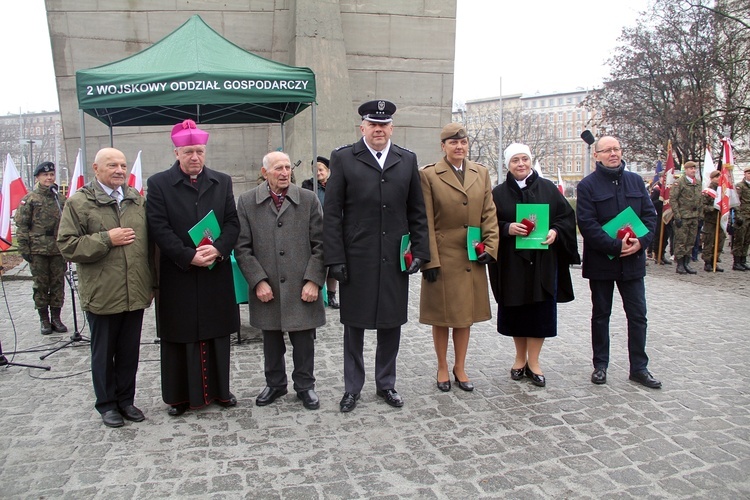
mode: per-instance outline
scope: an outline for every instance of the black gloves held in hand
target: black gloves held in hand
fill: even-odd
[[[413,258],[412,262],[406,271],[409,274],[413,274],[419,271],[419,269],[423,262],[422,259],[417,258]]]
[[[31,263],[32,259],[32,255],[30,254],[23,254],[21,255],[23,259],[23,260],[29,263]]]
[[[681,228],[682,226],[682,220],[680,219],[675,218],[674,221],[674,223],[677,228]]]
[[[477,262],[481,264],[489,264],[495,261],[495,260],[491,255],[486,252],[481,252],[477,257]]]
[[[348,284],[349,278],[348,274],[348,270],[346,264],[337,264],[329,267],[329,275],[340,283],[343,284]]]
[[[432,283],[436,281],[439,273],[439,268],[432,268],[423,271],[422,274],[425,280]]]

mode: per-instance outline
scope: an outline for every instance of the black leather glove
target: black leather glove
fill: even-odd
[[[330,266],[329,271],[329,275],[340,283],[343,284],[348,284],[349,280],[348,271],[346,264],[338,264]]]
[[[23,260],[29,263],[31,263],[32,259],[32,255],[30,254],[22,254],[22,256]]]
[[[682,226],[682,220],[680,219],[675,218],[674,221],[674,223],[677,228],[681,228]]]
[[[741,227],[743,223],[743,219],[742,219],[738,217],[735,220],[734,225],[739,228],[740,227]]]
[[[436,281],[439,273],[439,268],[432,268],[423,271],[422,274],[425,280],[432,283]]]
[[[422,259],[417,258],[413,258],[411,265],[410,265],[406,271],[409,274],[413,274],[419,271],[420,267],[423,263]]]
[[[489,264],[495,261],[495,260],[491,255],[486,252],[483,252],[477,256],[477,262],[481,264]]]

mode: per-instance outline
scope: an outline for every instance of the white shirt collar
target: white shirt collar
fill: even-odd
[[[364,142],[366,146],[378,163],[382,169],[383,167],[390,148],[391,144],[390,138],[385,147],[381,152],[381,156],[378,160],[376,154],[378,151],[373,149],[367,142],[365,138]]]
[[[110,196],[112,196],[113,192],[115,192],[115,191],[119,193],[119,197],[122,198],[124,197],[123,194],[121,187],[119,187],[115,189],[113,189],[103,184],[97,180],[97,181],[104,191]]]

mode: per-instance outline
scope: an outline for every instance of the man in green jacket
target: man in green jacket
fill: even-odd
[[[110,427],[124,426],[123,418],[135,422],[143,421],[146,417],[134,404],[136,374],[138,365],[141,330],[144,309],[150,305],[153,293],[152,271],[149,262],[145,201],[138,191],[126,185],[127,164],[123,152],[112,148],[104,148],[97,153],[93,166],[96,179],[77,191],[66,203],[60,223],[57,242],[63,257],[77,264],[82,308],[86,313],[91,332],[92,377],[96,399],[95,407],[101,415],[104,424]]]
[[[672,186],[670,194],[670,202],[674,216],[673,221],[675,228],[675,259],[677,263],[676,272],[680,274],[697,274],[690,264],[692,250],[698,231],[699,222],[702,218],[702,210],[701,195],[702,187],[700,182],[696,180],[697,162],[689,161],[683,165],[684,175]]]

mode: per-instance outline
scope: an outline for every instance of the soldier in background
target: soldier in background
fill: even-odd
[[[702,258],[704,262],[704,270],[707,272],[713,272],[713,262],[717,222],[719,211],[715,208],[714,204],[717,194],[718,183],[721,173],[719,170],[715,170],[710,173],[710,181],[708,189],[704,190],[701,197],[702,201],[703,215],[704,223],[701,231],[702,245],[703,249],[702,254]],[[719,230],[719,241],[717,254],[720,256],[724,246],[726,235],[723,230]],[[723,272],[723,269],[717,263],[715,272]]]
[[[684,174],[673,184],[670,194],[670,202],[673,212],[673,220],[675,235],[675,259],[677,263],[676,272],[680,274],[694,274],[698,273],[690,265],[692,250],[698,230],[699,222],[702,218],[701,185],[696,178],[697,163],[689,161],[684,164],[683,169]]]
[[[55,164],[48,161],[38,165],[34,172],[36,180],[35,188],[22,199],[15,215],[17,244],[19,252],[28,263],[33,279],[33,299],[41,321],[41,335],[48,335],[54,332],[64,333],[68,331],[66,326],[61,322],[60,314],[64,299],[64,284],[65,262],[59,251],[56,240],[61,208],[64,200],[58,198],[55,182]]]
[[[750,270],[750,266],[747,265],[747,260],[748,250],[750,246],[750,167],[744,168],[744,179],[735,185],[735,189],[740,202],[740,206],[736,208],[734,235],[732,239],[733,270],[746,271]]]

